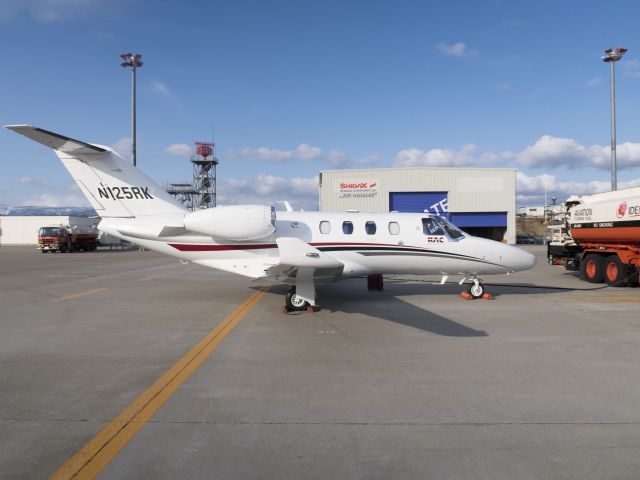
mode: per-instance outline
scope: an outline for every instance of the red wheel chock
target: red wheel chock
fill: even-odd
[[[474,297],[469,293],[465,291],[461,292],[460,291],[460,296],[462,299],[469,300],[474,300]]]
[[[485,300],[491,300],[495,299],[495,297],[487,293],[484,293],[482,297]]]

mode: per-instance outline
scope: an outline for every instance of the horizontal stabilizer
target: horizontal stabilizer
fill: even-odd
[[[105,148],[90,144],[39,128],[28,125],[9,125],[4,127],[27,137],[36,142],[44,145],[54,150],[66,153],[70,155],[85,154],[94,154],[108,152]]]

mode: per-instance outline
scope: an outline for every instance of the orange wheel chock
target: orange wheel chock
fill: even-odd
[[[468,300],[472,300],[475,298],[469,293],[464,291],[460,293],[460,297],[463,299]]]

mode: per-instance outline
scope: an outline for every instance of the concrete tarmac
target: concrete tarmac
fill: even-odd
[[[433,285],[430,278],[410,276],[387,277],[384,292],[367,292],[364,278],[319,287],[320,312],[284,315],[280,311],[286,287],[273,286],[195,372],[106,466],[99,478],[247,478],[337,478],[636,479],[640,477],[640,289],[597,288],[576,278],[575,274],[546,264],[542,247],[528,247],[540,257],[537,267],[529,272],[484,278],[496,300],[462,301],[457,285]],[[150,252],[102,252],[44,255],[31,248],[1,247],[0,258],[0,478],[47,478],[262,285],[245,278],[187,264]]]

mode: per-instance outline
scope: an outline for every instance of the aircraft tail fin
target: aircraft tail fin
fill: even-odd
[[[99,216],[104,218],[115,217],[123,217],[127,218],[186,213],[184,209],[161,187],[127,161],[110,147],[87,143],[39,128],[27,125],[8,125],[7,128],[53,149]]]

